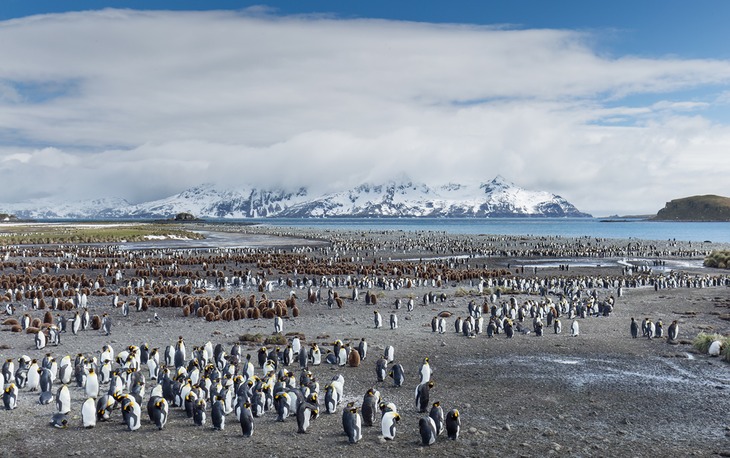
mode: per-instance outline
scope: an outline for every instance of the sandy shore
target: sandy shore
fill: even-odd
[[[32,335],[8,332],[6,325],[0,333],[0,358],[17,360],[22,354],[40,360],[49,352],[56,358],[81,353],[98,356],[103,345],[111,344],[118,352],[130,345],[164,348],[183,336],[189,350],[210,341],[229,350],[242,334],[273,334],[273,319],[206,322],[204,318],[184,317],[180,308],[152,308],[123,317],[120,308],[111,307],[111,294],[138,280],[153,261],[162,263],[147,280],[182,284],[189,278],[207,279],[210,287],[194,298],[262,297],[258,287],[251,282],[212,287],[216,277],[233,278],[247,272],[270,283],[269,299],[284,300],[295,290],[299,317],[289,312],[284,321],[284,333],[300,333],[306,346],[316,341],[324,352],[336,340],[355,344],[364,338],[369,342],[369,354],[359,367],[322,365],[309,368],[322,387],[338,373],[345,377],[343,404],[352,400],[358,406],[368,388],[377,386],[385,401],[395,403],[402,418],[394,441],[383,440],[379,426],[364,429],[361,443],[349,445],[341,424],[342,405],[333,416],[322,411],[307,434],[298,434],[295,417],[277,423],[274,411],[256,419],[254,437],[244,438],[232,413],[223,432],[195,426],[180,408],[172,408],[167,426],[159,432],[149,420],[144,407],[155,382],[148,379],[140,431],[128,432],[117,410],[109,421],[84,430],[79,423],[84,390],[71,384],[72,408],[69,428],[62,430],[48,426],[55,405],[37,405],[38,393],[20,389],[18,409],[0,412],[2,456],[101,454],[108,456],[189,456],[212,452],[225,456],[248,454],[263,456],[375,456],[426,453],[437,456],[710,456],[730,453],[730,364],[696,353],[688,343],[701,331],[730,334],[730,293],[725,272],[698,267],[704,253],[686,243],[485,236],[466,237],[432,233],[308,231],[246,227],[242,234],[285,237],[269,248],[262,242],[238,253],[232,249],[132,251],[64,250],[68,258],[50,254],[11,252],[5,263],[3,280],[29,269],[29,277],[41,276],[40,262],[69,262],[69,267],[45,275],[74,275],[105,279],[108,295],[88,295],[88,308],[91,315],[111,314],[114,323],[110,337],[93,330],[62,334],[61,344],[36,351]],[[465,337],[453,331],[455,316],[467,317],[469,302],[492,305],[490,293],[507,278],[519,287],[503,287],[496,306],[513,299],[516,305],[559,300],[557,285],[540,294],[539,282],[584,281],[581,302],[594,290],[599,301],[615,296],[614,311],[608,316],[578,318],[580,336],[570,337],[570,318],[562,315],[563,333],[555,334],[546,326],[544,335],[525,334]],[[433,368],[431,402],[439,400],[445,411],[457,407],[462,417],[461,437],[455,443],[442,436],[430,447],[421,446],[414,397],[422,358],[429,357]],[[661,320],[666,328],[676,319],[680,328],[678,343],[670,345],[665,338],[630,338],[629,318]],[[341,280],[333,289],[344,299],[342,308],[326,306],[327,286],[322,286],[322,302],[308,303],[305,279],[320,282],[323,275],[306,271],[340,268],[326,277]],[[405,386],[394,388],[392,379],[376,383],[375,362],[387,344],[395,347],[395,362],[404,365]],[[432,333],[430,320],[440,311],[450,312],[445,334]],[[32,299],[12,300],[18,308],[15,315],[43,316],[43,310],[32,310]],[[116,264],[123,278],[113,286],[103,266]],[[263,262],[269,254],[281,255],[289,264],[272,267]],[[443,302],[423,304],[423,296],[429,293],[446,296]],[[479,294],[478,281],[493,272],[492,285]],[[360,299],[353,301],[348,280],[360,283]],[[235,258],[244,252],[261,260],[249,265]],[[373,310],[381,312],[385,327],[374,329]],[[255,355],[261,344],[243,344],[244,353]],[[390,329],[387,321],[392,312],[399,317],[398,329]],[[374,293],[378,304],[365,305],[366,291]],[[671,282],[654,287],[661,279],[685,282],[674,288]],[[119,301],[134,301],[138,295],[132,290]],[[718,287],[693,280],[717,278]],[[416,305],[410,313],[405,306],[411,297]],[[619,298],[616,282],[626,283]],[[287,367],[299,378],[298,364]],[[523,325],[532,330],[532,319],[528,316]],[[434,275],[425,285],[419,277]],[[404,306],[395,311],[397,298]]]

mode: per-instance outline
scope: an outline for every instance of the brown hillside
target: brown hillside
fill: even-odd
[[[705,195],[701,196],[693,196],[679,199],[675,199],[666,203],[665,207],[659,211],[654,219],[665,221],[730,221],[730,198],[716,195]]]

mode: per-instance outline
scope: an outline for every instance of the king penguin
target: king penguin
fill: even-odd
[[[676,341],[678,337],[678,324],[677,320],[674,320],[670,325],[668,329],[668,340],[671,342]]]
[[[378,400],[375,395],[375,390],[370,387],[364,396],[361,409],[362,415],[362,419],[364,426],[372,426],[376,420],[377,408]]]
[[[639,327],[635,319],[632,316],[630,326],[630,331],[632,338],[638,338],[638,335]]]
[[[132,400],[124,407],[124,409],[127,415],[126,419],[126,423],[129,431],[135,431],[140,428],[141,424],[141,409],[139,404],[136,401]]]
[[[82,427],[86,428],[93,428],[96,424],[96,404],[94,398],[89,397],[82,405],[81,414]]]
[[[343,427],[349,442],[351,444],[357,443],[362,437],[362,418],[356,407],[349,407],[343,411]]]
[[[66,414],[70,412],[70,403],[71,399],[70,396],[70,392],[66,384],[62,384],[57,390],[56,399],[56,404],[57,412],[62,414]]]
[[[389,440],[394,440],[396,433],[396,425],[400,420],[400,415],[396,412],[392,411],[388,411],[383,414],[381,422],[381,431],[384,439]]]
[[[375,329],[378,329],[382,327],[382,317],[378,311],[374,311],[374,321]]]
[[[389,376],[393,378],[395,388],[396,387],[401,387],[404,381],[404,370],[402,364],[396,364],[390,369]]]
[[[436,428],[437,435],[441,435],[443,433],[445,425],[444,422],[444,413],[439,401],[433,403],[432,407],[429,413],[429,417],[434,421]]]
[[[447,413],[445,422],[446,426],[447,434],[449,439],[454,440],[458,439],[458,437],[460,430],[460,417],[458,409],[453,409]]]
[[[416,407],[420,413],[426,413],[428,406],[430,402],[430,390],[434,385],[434,381],[427,381],[429,382],[422,383],[418,385],[415,391],[415,403]]]
[[[250,403],[247,402],[243,404],[242,409],[240,415],[240,421],[243,437],[251,437],[253,433],[254,427],[254,422]]]
[[[64,413],[55,413],[52,417],[50,423],[53,427],[61,429],[65,429],[68,424],[68,415]]]
[[[6,386],[3,392],[3,402],[5,410],[14,410],[17,406],[18,387],[12,382],[7,386]]]
[[[162,397],[158,396],[151,396],[148,402],[148,415],[153,423],[157,426],[159,431],[163,429],[167,421],[169,411],[169,407],[166,400]]]
[[[419,373],[421,378],[420,384],[429,382],[431,377],[431,372],[432,372],[428,357],[425,357],[419,369]]]
[[[575,337],[579,336],[579,325],[578,321],[574,319],[571,324],[571,336]]]
[[[225,427],[225,421],[224,404],[222,399],[220,396],[216,396],[215,400],[212,406],[211,417],[212,424],[214,429],[223,431]]]
[[[383,382],[387,374],[387,365],[388,363],[386,357],[380,357],[376,362],[376,368],[375,368],[377,380],[379,382]]]
[[[86,380],[84,386],[85,393],[87,397],[96,398],[99,393],[99,384],[97,375],[92,367],[86,377]]]
[[[421,437],[422,444],[428,446],[432,445],[436,441],[437,435],[437,431],[435,423],[433,419],[429,417],[422,417],[419,421],[419,430]]]
[[[311,422],[316,418],[319,412],[317,407],[308,402],[304,402],[299,405],[297,412],[297,417],[298,433],[303,434],[307,433],[309,427]]]

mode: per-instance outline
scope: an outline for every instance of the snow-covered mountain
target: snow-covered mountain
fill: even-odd
[[[353,216],[364,217],[534,217],[583,217],[590,216],[577,210],[574,206],[559,196],[546,192],[526,191],[498,176],[493,181],[474,186],[451,183],[432,188],[426,185],[405,180],[400,182],[393,181],[379,185],[364,184],[348,191],[328,195],[292,206],[282,211],[278,216],[297,217]]]
[[[219,190],[212,185],[201,185],[164,199],[133,205],[122,200],[104,199],[68,204],[57,204],[37,202],[24,205],[0,206],[0,211],[12,213],[21,218],[49,219],[56,218],[168,218],[185,211],[201,218],[307,217],[568,217],[586,217],[590,215],[581,212],[563,198],[545,191],[527,191],[498,176],[490,182],[473,185],[451,183],[434,187],[404,179],[380,184],[363,184],[350,190],[322,195],[311,195],[305,187],[293,192],[280,189],[268,190],[249,188]]]

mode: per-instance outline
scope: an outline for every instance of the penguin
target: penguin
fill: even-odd
[[[52,385],[53,381],[53,377],[52,373],[50,369],[44,367],[44,368],[39,369],[39,388],[41,392],[51,392],[53,388]]]
[[[429,382],[422,383],[418,385],[415,391],[415,403],[416,407],[420,413],[426,413],[428,406],[430,402],[430,390],[434,385],[434,381],[427,381]]]
[[[188,418],[193,418],[194,414],[195,406],[198,399],[196,392],[191,390],[186,396],[184,402],[184,409]]]
[[[398,328],[398,319],[396,314],[395,313],[391,313],[390,316],[390,329],[393,330]]]
[[[151,396],[148,402],[148,415],[151,421],[157,426],[158,430],[163,430],[168,418],[169,408],[167,401],[163,397],[157,396]]]
[[[721,352],[722,346],[722,342],[718,340],[714,340],[710,345],[707,351],[709,356],[719,356]]]
[[[384,352],[384,356],[386,359],[388,364],[394,361],[394,347],[390,345],[389,345],[385,347]]]
[[[514,334],[514,330],[512,322],[510,319],[505,319],[503,325],[504,331],[507,339],[508,338],[513,338]]]
[[[71,409],[70,404],[71,399],[70,396],[70,392],[66,384],[62,384],[58,389],[56,395],[56,409],[58,413],[65,414],[69,413]]]
[[[362,417],[362,422],[364,426],[372,426],[376,420],[377,408],[378,400],[375,395],[375,390],[371,388],[366,393],[364,396],[361,409]]]
[[[646,322],[646,336],[649,340],[653,339],[655,335],[656,327],[654,323],[651,320],[647,319]]]
[[[374,311],[374,321],[375,329],[378,329],[382,327],[382,317],[378,311]]]
[[[96,404],[97,421],[106,421],[110,419],[112,410],[116,407],[116,400],[114,396],[109,394],[104,394],[97,399]]]
[[[383,382],[387,374],[387,365],[388,363],[386,357],[381,357],[376,361],[376,365],[375,370],[378,383],[379,382]]]
[[[630,327],[630,331],[632,338],[638,338],[638,332],[639,328],[635,318],[632,317],[631,320]]]
[[[396,364],[390,368],[389,376],[393,378],[394,386],[399,387],[403,385],[404,379],[404,372],[403,368],[401,364]]]
[[[280,422],[284,422],[286,418],[290,415],[290,407],[289,396],[286,392],[277,393],[274,397],[274,405],[277,416],[276,421]]]
[[[348,360],[348,347],[341,345],[337,353],[337,364],[340,366],[344,366],[347,364]]]
[[[441,435],[443,432],[445,427],[443,410],[441,406],[439,401],[433,403],[432,407],[429,413],[429,417],[433,420],[436,428],[437,435]]]
[[[64,413],[60,413],[56,412],[52,417],[50,423],[54,428],[63,429],[67,428],[68,424],[68,415]]]
[[[316,342],[314,343],[313,343],[310,349],[309,359],[311,360],[313,366],[319,366],[321,363],[321,352]]]
[[[298,433],[302,434],[306,434],[309,427],[311,423],[311,421],[315,420],[319,412],[318,408],[314,405],[308,402],[304,402],[299,405],[297,412],[297,417]]]
[[[122,409],[127,413],[126,419],[126,423],[129,431],[135,431],[140,428],[141,424],[141,409],[139,404],[136,401],[132,400]]]
[[[51,403],[54,399],[54,395],[49,391],[42,391],[39,395],[39,399],[38,401],[39,405],[47,405]]]
[[[220,396],[216,396],[215,401],[213,402],[211,414],[211,419],[214,430],[224,430],[225,426],[225,417],[223,400]]]
[[[86,380],[84,386],[85,393],[87,397],[96,398],[99,393],[99,384],[97,375],[92,367],[86,376]]]
[[[5,381],[13,380],[15,371],[14,361],[12,358],[8,358],[3,364],[2,369],[2,374]]]
[[[574,319],[571,324],[571,336],[575,337],[579,336],[579,326],[578,321]]]
[[[58,368],[58,377],[59,381],[63,384],[68,384],[70,383],[73,372],[70,357],[69,355],[65,355],[61,360],[60,364]]]
[[[325,386],[325,411],[330,414],[335,413],[337,406],[340,402],[340,398],[337,389],[331,383]]]
[[[27,375],[26,388],[30,391],[35,391],[39,389],[40,383],[40,370],[36,360],[32,360],[31,364],[27,371]]]
[[[459,411],[456,409],[452,409],[447,413],[445,421],[447,434],[448,438],[452,440],[457,440],[460,430],[460,420]]]
[[[431,376],[431,372],[432,372],[428,357],[425,357],[419,369],[419,373],[421,378],[420,384],[426,383],[430,380]]]
[[[358,345],[358,349],[357,349],[360,355],[360,360],[363,361],[365,360],[367,356],[368,344],[365,338],[363,337],[359,343]]]
[[[446,330],[446,322],[444,318],[439,316],[437,326],[437,330],[438,334],[445,334]]]
[[[461,317],[457,317],[454,323],[455,331],[457,334],[461,334],[462,332],[463,325],[463,321]]]
[[[96,404],[94,398],[89,397],[82,405],[81,414],[82,427],[87,428],[93,428],[96,424],[97,419],[96,408]]]
[[[281,317],[277,316],[274,319],[274,333],[283,333],[283,321]]]
[[[422,417],[419,421],[419,430],[421,437],[422,445],[429,446],[435,443],[436,439],[438,435],[437,430],[435,423],[433,419],[429,417]]]
[[[381,431],[384,439],[389,440],[394,440],[396,433],[396,425],[400,420],[400,416],[397,412],[393,411],[388,411],[383,414],[381,422]]]
[[[242,407],[240,415],[240,422],[242,433],[244,437],[251,437],[253,433],[254,427],[254,423],[253,416],[251,410],[251,403],[245,402]]]
[[[433,317],[431,321],[431,327],[432,333],[436,333],[438,329],[438,315],[437,315]]]
[[[184,366],[187,359],[186,354],[186,349],[182,335],[181,337],[180,335],[178,341],[175,347],[174,356],[174,367],[179,368]]]
[[[3,392],[3,403],[5,410],[14,410],[17,406],[18,387],[12,382],[7,386],[6,386]]]
[[[658,320],[655,326],[655,337],[660,338],[664,337],[663,336],[663,324],[661,320]]]
[[[263,369],[268,359],[268,352],[266,348],[267,347],[261,347],[258,351],[257,355],[259,368]]]
[[[204,426],[206,421],[206,403],[205,399],[198,399],[197,403],[196,403],[193,416],[194,424],[197,426]]]
[[[555,334],[560,334],[562,331],[562,325],[560,320],[556,318],[553,323],[554,331]]]
[[[39,330],[35,335],[35,346],[37,350],[41,350],[45,348],[46,346],[46,336],[43,330]]]
[[[112,323],[112,319],[108,314],[104,313],[102,317],[101,329],[105,336],[109,336],[111,332]]]
[[[670,325],[668,329],[668,340],[671,342],[676,341],[678,337],[678,332],[679,330],[678,325],[678,321],[674,320]]]
[[[349,407],[343,411],[343,426],[345,433],[348,437],[348,442],[353,445],[362,439],[362,418],[357,408],[353,406],[354,407]]]

